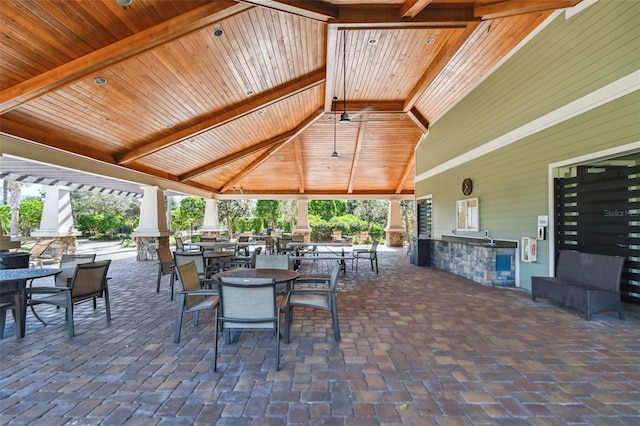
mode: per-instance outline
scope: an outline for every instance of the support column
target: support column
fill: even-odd
[[[386,234],[386,246],[391,247],[402,247],[404,242],[404,229],[402,226],[402,221],[400,207],[400,200],[393,199],[390,200],[387,227],[385,228]]]
[[[52,257],[56,259],[60,258],[62,254],[67,253],[75,254],[77,247],[77,236],[82,234],[74,227],[69,188],[57,186],[48,186],[46,190],[42,216],[39,228],[30,234],[39,239],[53,239],[55,244],[52,244],[48,250]]]
[[[202,237],[212,237],[219,238],[222,232],[219,221],[218,204],[218,199],[205,199],[205,208],[203,221],[203,225],[201,229],[201,233]]]
[[[292,234],[295,235],[303,235],[304,242],[311,242],[311,229],[309,225],[308,210],[308,199],[298,199],[297,202],[297,208],[298,212],[297,221],[297,225]]]
[[[165,247],[169,247],[169,238],[170,232],[167,226],[167,223],[164,206],[164,197],[163,190],[156,186],[142,186],[143,194],[139,227],[133,232],[133,236],[136,241],[137,249],[137,260],[152,260],[157,259],[156,248]]]

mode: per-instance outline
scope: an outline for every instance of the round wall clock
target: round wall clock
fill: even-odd
[[[463,181],[462,186],[462,190],[463,194],[467,196],[471,194],[473,189],[473,184],[471,179],[469,178],[465,178]]]

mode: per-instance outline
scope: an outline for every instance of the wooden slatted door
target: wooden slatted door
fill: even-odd
[[[640,166],[625,167],[617,166],[579,166],[575,177],[555,179],[556,221],[555,250],[576,250],[590,253],[623,256],[626,260],[621,282],[621,297],[624,302],[640,305]]]

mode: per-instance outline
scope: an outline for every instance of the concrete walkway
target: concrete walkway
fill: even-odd
[[[184,320],[180,344],[173,343],[177,302],[169,300],[168,277],[164,277],[160,294],[155,292],[157,264],[135,261],[135,251],[123,257],[114,246],[110,285],[113,320],[107,325],[101,300],[95,312],[89,302],[76,307],[76,337],[68,338],[63,312],[46,306],[38,309],[49,323],[45,328],[28,312],[26,338],[15,340],[11,320],[1,343],[0,424],[59,425],[432,425],[640,425],[640,309],[625,304],[627,321],[619,321],[614,313],[596,314],[591,322],[584,321],[582,313],[548,302],[532,303],[527,291],[483,286],[439,270],[411,265],[404,249],[384,249],[380,254],[380,272],[377,276],[362,262],[357,277],[350,268],[340,281],[339,307],[342,342],[334,342],[330,318],[325,312],[301,309],[294,312],[290,345],[282,344],[281,372],[275,371],[275,348],[272,334],[243,332],[238,343],[220,346],[219,372],[212,372],[213,315],[202,315],[197,328],[189,316]]]

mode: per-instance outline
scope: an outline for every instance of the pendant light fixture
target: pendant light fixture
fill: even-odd
[[[331,158],[337,159],[339,156],[337,152],[337,134],[336,130],[337,126],[337,97],[333,97],[333,107],[334,115],[333,119],[334,125],[333,124],[334,130],[334,149]]]
[[[351,121],[349,116],[346,110],[346,29],[343,32],[343,111],[340,119],[340,123],[350,123]]]

